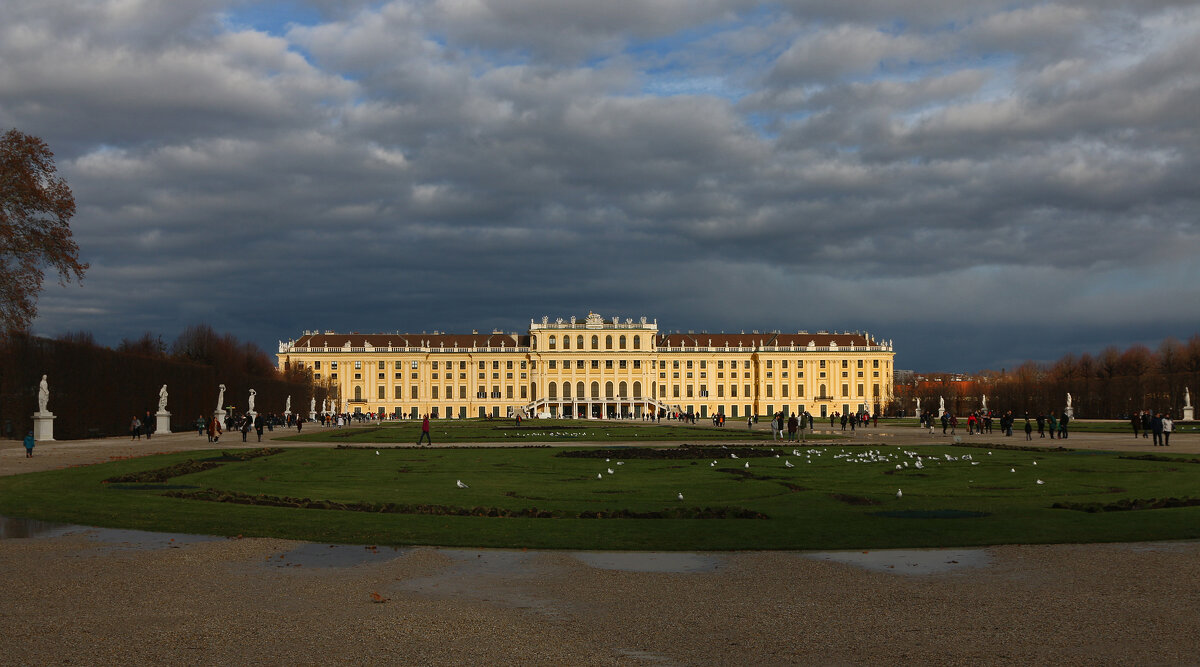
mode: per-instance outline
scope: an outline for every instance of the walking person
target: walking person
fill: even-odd
[[[247,437],[251,427],[251,420],[247,417],[243,417],[240,431],[241,431],[243,442],[247,442]]]
[[[219,438],[222,433],[221,421],[214,415],[208,423],[208,432],[209,442],[215,443],[219,441]]]
[[[205,433],[206,425],[206,421],[202,415],[197,418],[195,424],[198,431],[198,436],[203,436]]]
[[[35,438],[32,430],[24,437],[24,447],[26,451],[26,458],[31,458],[33,455],[33,450],[35,446]]]
[[[1163,446],[1169,446],[1169,439],[1170,435],[1173,430],[1173,420],[1169,417],[1169,413],[1164,413],[1162,421],[1163,427]]]
[[[130,424],[131,440],[135,439],[140,440],[141,438],[141,423],[135,414],[132,419]]]
[[[1163,441],[1162,435],[1163,433],[1163,421],[1161,413],[1155,413],[1151,419],[1150,426],[1153,436],[1153,446],[1161,446]]]
[[[788,441],[793,443],[796,439],[796,435],[799,423],[797,416],[793,413],[789,418],[787,423],[788,435]]]
[[[1071,417],[1064,411],[1061,415],[1059,422],[1059,439],[1065,439],[1068,437],[1068,424],[1071,419]]]
[[[1057,421],[1052,413],[1047,416],[1048,428],[1050,439],[1054,439],[1057,428]]]
[[[429,415],[425,413],[421,427],[421,434],[416,444],[420,446],[423,441],[427,442],[431,447],[432,443],[430,433],[430,426]]]
[[[143,424],[143,428],[147,440],[151,439],[154,427],[155,424],[150,411],[147,411]]]
[[[1141,427],[1141,415],[1140,411],[1134,413],[1130,420],[1131,425],[1134,433],[1134,437],[1138,438],[1140,434],[1139,432]]]
[[[1032,440],[1032,425],[1028,417],[1026,417],[1024,427],[1027,442]]]
[[[255,416],[254,422],[254,426],[256,431],[257,437],[257,441],[260,442],[263,435],[264,429],[265,419],[261,413]]]

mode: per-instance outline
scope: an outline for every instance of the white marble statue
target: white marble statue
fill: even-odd
[[[40,413],[47,413],[48,411],[49,390],[48,385],[47,375],[44,374],[41,379],[38,386],[38,407]]]
[[[1072,408],[1072,398],[1070,393],[1068,392],[1066,395],[1066,407],[1068,410]]]
[[[226,386],[223,384],[219,384],[219,392],[216,409],[216,412],[223,412],[224,394],[226,390]]]
[[[943,396],[939,396],[939,408],[940,412],[944,413],[945,411],[945,405],[944,398]]]
[[[290,407],[291,409],[291,398],[289,394],[286,398],[285,405],[285,413],[289,413],[291,412]]]
[[[310,413],[315,412],[315,396],[314,396],[310,398]]]
[[[1190,390],[1185,386],[1185,407],[1193,407],[1191,402],[1190,395]]]
[[[158,412],[165,412],[168,399],[168,393],[166,383],[160,388],[159,397],[158,408]]]
[[[986,412],[988,408],[987,403],[987,399],[986,394],[982,394],[982,410]]]
[[[250,389],[248,399],[248,408],[247,412],[253,413],[255,410],[255,400],[256,392],[254,389]]]
[[[920,408],[920,398],[914,398],[914,400],[916,407],[916,413],[919,415],[921,411]]]

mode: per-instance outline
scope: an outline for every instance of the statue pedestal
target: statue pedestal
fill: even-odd
[[[289,409],[283,412],[285,424],[288,420],[289,420],[292,413]]]
[[[1185,406],[1183,409],[1183,421],[1194,421],[1194,406]]]
[[[255,418],[256,418],[257,414],[255,411],[248,411],[246,414],[251,421],[252,424]]]
[[[310,411],[309,416],[309,420],[312,421],[316,421],[317,419],[317,412],[315,411]]]
[[[164,410],[155,413],[156,420],[155,433],[164,433],[168,434],[171,432],[170,423],[171,412]]]
[[[55,415],[49,411],[33,413],[34,425],[34,437],[36,442],[50,441],[54,441],[53,430],[53,422]]]
[[[225,410],[215,410],[213,414],[214,418],[217,420],[223,430],[225,427],[225,421],[227,413]]]

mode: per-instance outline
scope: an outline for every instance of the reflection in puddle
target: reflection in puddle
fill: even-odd
[[[986,549],[919,549],[915,550],[843,551],[803,553],[803,557],[815,560],[828,560],[858,566],[869,570],[901,574],[918,575],[946,573],[966,568],[987,567],[991,562],[991,555]]]
[[[590,566],[601,569],[637,572],[683,573],[713,572],[722,564],[722,560],[716,556],[693,553],[675,552],[579,552],[572,555],[579,560]]]
[[[267,564],[276,567],[351,567],[359,565],[384,562],[405,555],[409,550],[398,547],[350,545],[336,545],[313,543],[303,543],[290,550],[267,559]]]
[[[114,548],[119,547],[138,549],[158,549],[188,544],[221,540],[226,538],[211,536],[81,526],[27,519],[0,517],[0,538],[11,539],[54,537],[73,535],[82,536],[94,541],[103,543]]]
[[[56,537],[81,527],[71,525],[37,520],[0,517],[0,539],[19,539],[43,536],[50,537]]]

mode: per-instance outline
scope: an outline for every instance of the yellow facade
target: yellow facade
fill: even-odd
[[[657,322],[605,319],[593,313],[582,319],[530,322],[528,333],[454,334],[350,334],[306,332],[301,338],[279,344],[278,361],[281,369],[292,366],[310,370],[315,383],[331,387],[332,411],[371,412],[411,418],[427,414],[441,418],[529,416],[638,418],[654,410],[690,412],[704,419],[720,413],[729,418],[807,411],[819,417],[837,412],[880,411],[890,402],[893,383],[893,346],[862,333],[659,333]]]

